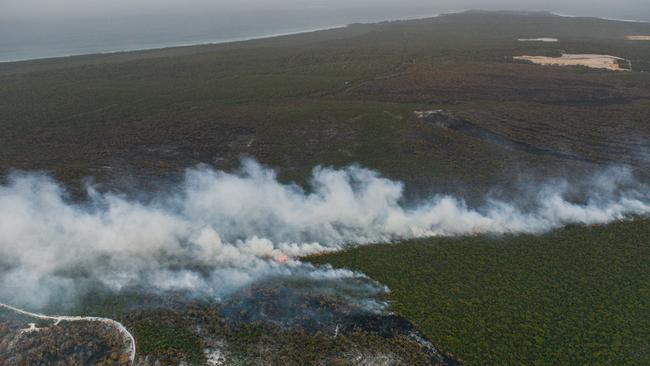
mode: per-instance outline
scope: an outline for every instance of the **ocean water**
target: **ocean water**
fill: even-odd
[[[339,13],[335,11],[323,11],[311,13],[284,11],[247,12],[236,14],[218,14],[183,16],[133,17],[110,17],[90,20],[60,21],[26,21],[14,22],[8,21],[0,22],[0,62],[75,55],[159,48],[183,45],[223,42],[338,27],[353,23],[416,18],[435,16],[435,12],[427,8],[394,9],[390,11],[379,8],[366,11]]]
[[[57,17],[34,19],[3,19],[0,13],[0,62],[86,54],[149,49],[193,44],[214,43],[315,30],[340,26],[352,23],[429,17],[440,13],[458,11],[475,7],[471,1],[461,9],[454,9],[450,3],[432,2],[425,5],[345,7],[325,6],[314,9],[281,9],[251,10],[226,13],[212,12],[207,14],[152,16],[145,15],[119,16],[96,16],[91,19],[64,20]],[[585,15],[619,19],[650,20],[650,7],[644,12],[619,11],[615,13],[608,11],[594,11]],[[491,10],[506,8],[517,9],[515,4],[504,4],[503,8],[493,5]],[[562,9],[558,13],[577,14],[569,9]]]

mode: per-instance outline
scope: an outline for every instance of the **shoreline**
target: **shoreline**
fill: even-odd
[[[385,22],[393,22],[428,19],[438,17],[442,15],[458,13],[463,12],[461,11],[453,11],[443,12],[425,15],[411,16],[367,22],[362,21],[346,24],[337,24],[329,26],[309,28],[250,36],[236,37],[210,40],[179,42],[171,42],[163,44],[117,49],[90,53],[84,52],[29,58],[21,58],[4,60],[0,60],[0,65],[5,64],[35,61],[50,60],[84,56],[105,55],[112,55],[122,53],[161,50],[176,48],[199,46],[221,45],[226,44],[259,40],[269,39],[278,37],[291,36],[331,30],[343,29],[355,24],[379,24]]]
[[[14,59],[0,60],[0,65],[14,63],[60,59],[87,56],[113,55],[123,53],[150,51],[187,47],[219,45],[242,42],[269,39],[278,37],[291,36],[331,30],[343,29],[355,24],[363,24],[367,25],[384,23],[385,22],[393,22],[430,19],[446,15],[457,14],[470,11],[482,11],[484,10],[467,9],[462,10],[448,10],[433,14],[380,20],[372,22],[360,22],[302,29],[250,36],[236,37],[219,39],[190,41],[184,42],[183,41],[157,44],[154,44],[101,51],[97,52],[76,52],[57,55],[28,58],[18,58]],[[590,18],[608,21],[612,21],[634,23],[650,23],[650,21],[609,18],[592,16],[581,16],[542,10],[531,10],[531,12],[547,12],[555,16],[566,18]]]
[[[105,55],[110,55],[122,53],[146,51],[159,50],[163,50],[173,48],[216,45],[233,43],[260,40],[278,37],[306,34],[315,32],[342,29],[350,25],[335,25],[332,26],[291,31],[268,34],[249,37],[237,37],[221,39],[201,41],[191,42],[171,42],[165,45],[155,45],[139,47],[127,48],[87,53],[72,53],[53,56],[4,60],[0,60],[0,64],[14,63],[45,60],[50,60],[82,56]]]

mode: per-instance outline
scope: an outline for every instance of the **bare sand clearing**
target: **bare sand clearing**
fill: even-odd
[[[536,64],[544,65],[567,66],[585,66],[591,68],[595,68],[606,69],[616,71],[631,71],[627,68],[623,68],[619,65],[619,61],[625,61],[625,59],[616,56],[593,54],[564,54],[560,57],[532,56],[518,56],[513,58],[517,60],[524,60],[532,62]]]
[[[556,38],[521,38],[517,40],[521,42],[557,42],[560,41]]]
[[[629,35],[631,36],[626,36],[627,41],[628,40],[637,41],[650,41],[650,35]]]

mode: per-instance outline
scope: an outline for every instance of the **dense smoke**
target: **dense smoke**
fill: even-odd
[[[99,193],[89,188],[89,200],[80,204],[68,200],[62,187],[46,176],[33,174],[14,174],[0,190],[0,302],[39,307],[55,301],[71,301],[98,284],[114,290],[137,287],[168,291],[189,291],[218,300],[255,281],[271,277],[294,276],[316,279],[339,278],[358,279],[364,276],[349,271],[312,267],[297,260],[299,256],[338,250],[352,245],[440,235],[462,235],[480,233],[539,233],[571,223],[591,224],[608,222],[632,215],[650,213],[649,191],[623,169],[612,169],[591,179],[581,188],[561,182],[552,182],[535,187],[530,201],[524,206],[488,199],[482,207],[470,208],[462,200],[448,196],[436,196],[409,208],[403,204],[403,184],[379,176],[376,172],[355,166],[344,169],[315,168],[308,191],[297,185],[279,183],[273,170],[248,160],[236,174],[201,168],[189,170],[178,192],[160,195],[152,200],[137,202],[120,195]]]

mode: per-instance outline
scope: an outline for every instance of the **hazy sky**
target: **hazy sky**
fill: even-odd
[[[440,11],[474,8],[491,9],[541,9],[583,15],[595,15],[605,17],[645,17],[650,13],[648,0],[532,0],[394,0],[0,0],[0,19],[18,21],[37,18],[50,20],[123,16],[167,16],[173,14],[215,14],[251,12],[286,11],[309,14],[325,11],[352,9],[391,7],[405,9]]]

